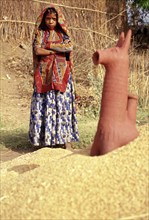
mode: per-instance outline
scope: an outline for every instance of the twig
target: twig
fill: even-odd
[[[89,32],[95,33],[107,38],[115,42],[116,42],[116,39],[114,39],[97,31],[89,29],[82,28],[76,27],[71,27],[70,25],[69,29],[75,30],[79,30]],[[23,23],[30,24],[34,25],[36,23],[34,22],[25,21],[15,20],[0,20],[0,22],[3,22],[1,23],[5,22],[9,22],[16,23],[14,22],[19,23]]]
[[[14,22],[19,23],[33,24],[35,25],[35,22],[28,21],[24,21],[12,20],[0,20],[0,22],[4,23],[5,22],[9,22],[16,23]]]
[[[16,20],[0,20],[0,22],[4,23],[5,22],[9,22],[16,23],[14,22],[19,23],[24,23],[31,24],[35,25],[35,22],[24,21]]]
[[[89,32],[89,35],[91,39],[93,46],[94,50],[96,50],[95,41],[94,43],[93,34],[92,36],[91,32]]]
[[[94,49],[88,49],[85,47],[81,46],[75,42],[75,46],[80,48],[91,53],[95,52],[94,51]]]
[[[124,13],[126,10],[125,8],[123,11],[118,14],[107,21],[102,25],[101,25],[100,29],[106,24],[113,20]]]
[[[149,72],[149,70],[145,70],[147,71],[144,71],[144,75],[145,74]]]
[[[48,2],[39,0],[31,0],[34,2],[42,3],[55,5],[60,7],[64,7],[67,8],[81,10],[88,11],[97,12],[103,14],[107,14],[107,12],[105,12],[93,9],[87,8],[82,8],[71,6],[59,4],[53,3]]]
[[[132,220],[139,219],[143,217],[148,217],[149,215],[147,212],[146,214],[144,214],[136,216],[125,217],[118,219],[121,220]]]
[[[82,28],[74,27],[69,26],[69,29],[80,30],[84,31],[89,32],[95,33],[107,38],[115,42],[118,40],[116,39],[114,39],[97,31],[89,29]]]

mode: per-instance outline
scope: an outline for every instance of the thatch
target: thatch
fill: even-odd
[[[124,19],[126,16],[126,11],[123,4],[121,0],[118,0],[116,4],[111,3],[107,0],[102,1],[94,0],[77,1],[75,0],[64,0],[62,1],[58,0],[51,2],[60,6],[66,17],[73,36],[77,43],[80,39],[81,34],[82,43],[86,35],[86,31],[88,32],[90,31],[95,41],[99,41],[100,33],[104,38],[107,33],[111,32],[112,35],[120,32],[120,29],[124,29],[125,23]],[[3,0],[1,7],[1,15],[0,19],[1,25],[1,37],[3,40],[12,39],[31,39],[33,28],[33,24],[36,20],[37,17],[43,8],[47,7],[51,0],[44,1],[40,0],[26,0],[22,1],[18,0]]]
[[[148,175],[149,169],[148,126],[142,126],[140,129],[140,137],[128,145],[101,157],[92,157],[88,156],[89,152],[81,150],[72,152],[65,150],[44,148],[32,153],[21,156],[14,160],[2,163],[1,168],[1,220],[12,219],[10,220],[36,219],[45,220],[43,219],[56,220],[64,219],[89,220],[99,220],[130,219],[147,220],[149,216],[148,210],[149,204],[148,186],[149,182]]]

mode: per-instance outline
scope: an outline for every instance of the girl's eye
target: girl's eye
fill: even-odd
[[[51,20],[51,19],[55,21],[56,21],[56,18],[46,18],[46,20]]]

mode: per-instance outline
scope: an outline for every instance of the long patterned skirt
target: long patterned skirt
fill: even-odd
[[[46,93],[39,94],[34,90],[31,103],[30,123],[29,130],[29,138],[31,143],[35,146],[54,146],[58,144],[63,144],[75,141],[79,141],[79,136],[76,116],[75,101],[74,87],[72,79],[72,75],[70,75],[67,86],[66,91],[63,93],[56,91],[52,90]]]

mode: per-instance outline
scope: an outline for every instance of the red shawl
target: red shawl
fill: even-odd
[[[42,20],[44,13],[45,12],[47,8],[43,10],[41,14],[37,19],[33,36],[33,53],[34,73],[34,87],[35,85],[37,93],[42,93],[46,92],[50,90],[57,90],[63,92],[67,89],[66,88],[69,77],[70,72],[74,73],[73,72],[72,51],[68,49],[73,46],[70,40],[70,35],[67,29],[66,22],[64,17],[59,8],[56,7],[52,5],[51,4],[48,8],[50,7],[55,8],[58,14],[58,22],[61,27],[63,31],[63,33],[59,32],[56,32],[56,40],[54,41],[50,41],[50,32],[48,31],[44,31],[39,29],[39,26]],[[35,50],[36,52],[36,47],[40,47],[51,50],[51,54],[47,56],[42,56],[36,55]],[[69,55],[69,60],[67,59],[66,58],[66,54]],[[66,44],[65,42],[66,39]]]

